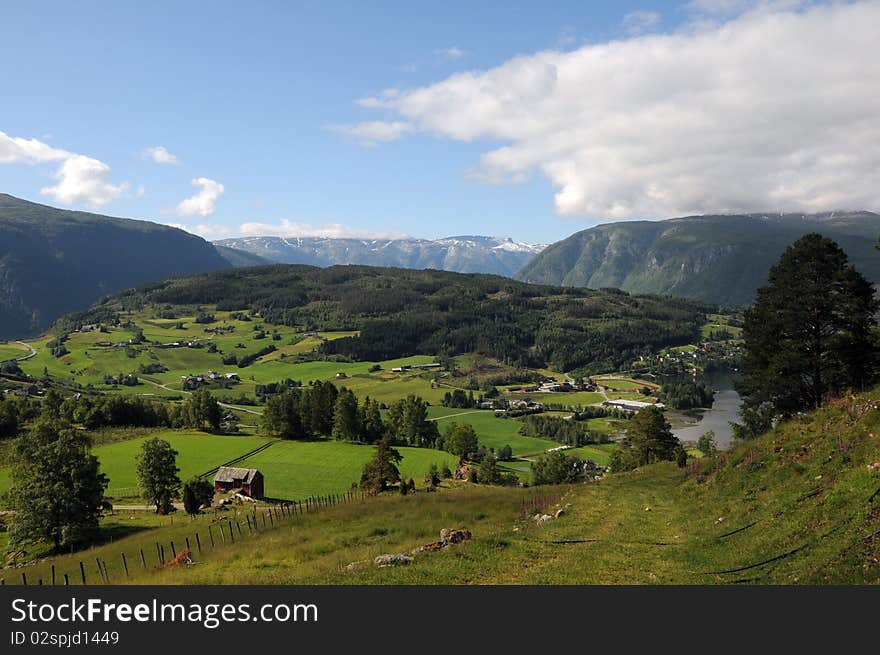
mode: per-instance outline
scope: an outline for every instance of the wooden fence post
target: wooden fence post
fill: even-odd
[[[172,541],[171,539],[170,544],[172,555],[172,559],[176,558],[176,551],[173,540]]]
[[[55,566],[53,563],[51,566],[51,586],[55,586],[56,584],[56,577]]]
[[[64,573],[64,586],[69,586],[69,578],[67,573]]]
[[[213,534],[212,530],[212,526],[209,524],[208,526],[210,542],[213,549],[215,547]]]
[[[26,573],[24,572],[21,573],[22,581],[23,585],[26,586],[27,586],[27,580]]]
[[[128,570],[126,558],[124,552],[122,552],[121,555],[122,560],[126,578],[130,577],[129,576],[129,572]]]
[[[188,536],[185,537],[186,549],[189,550],[191,553],[191,549],[190,542]]]
[[[81,578],[83,586],[84,585],[86,585],[86,576],[83,563],[80,559],[79,565],[81,573]]]
[[[142,566],[145,571],[147,567],[144,554],[143,549],[140,549],[140,557],[142,562]]]
[[[201,554],[202,550],[200,540],[199,533],[197,532],[196,531],[195,536],[197,547],[199,554]]]
[[[99,558],[96,557],[95,560],[98,571],[99,574],[102,580],[102,581],[106,582]]]

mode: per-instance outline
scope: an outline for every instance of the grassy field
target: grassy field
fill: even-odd
[[[314,495],[325,495],[349,490],[352,484],[359,481],[365,463],[371,459],[375,451],[374,446],[328,441],[298,442],[286,441],[278,443],[256,455],[243,461],[240,466],[258,468],[265,476],[265,494],[270,497],[290,499],[301,499]],[[420,487],[432,462],[440,466],[445,462],[453,469],[457,463],[457,458],[445,452],[431,449],[397,447],[403,458],[399,466],[403,479],[413,478]]]
[[[653,390],[660,387],[655,383],[631,378],[601,378],[596,380],[596,383],[601,385],[609,389],[620,391],[625,391],[638,392],[641,388],[646,387]]]
[[[730,317],[720,314],[707,314],[707,322],[701,327],[701,337],[706,338],[713,332],[724,330],[730,332],[735,339],[741,338],[743,328],[731,325],[729,322]]]
[[[26,355],[30,352],[27,348],[19,344],[13,343],[0,343],[0,362],[10,360],[17,359]]]
[[[508,444],[516,457],[531,455],[545,451],[559,444],[551,440],[526,436],[519,434],[522,423],[515,419],[495,417],[494,412],[490,410],[466,410],[437,407],[430,407],[428,416],[436,419],[441,433],[445,430],[447,425],[453,422],[471,425],[477,434],[480,445],[497,450]]]
[[[166,440],[178,451],[177,464],[180,469],[179,478],[185,480],[242,455],[272,440],[263,437],[245,436],[217,436],[194,431],[178,431],[166,430],[157,432],[153,435]],[[138,496],[135,458],[147,437],[142,437],[96,447],[92,451],[98,457],[102,470],[110,480],[106,494],[116,501],[120,499],[132,499]],[[10,474],[8,466],[0,469],[0,492],[8,490],[10,485]]]

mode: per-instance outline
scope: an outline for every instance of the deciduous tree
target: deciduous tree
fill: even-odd
[[[166,514],[173,510],[173,498],[177,496],[180,488],[179,470],[176,464],[177,453],[168,442],[157,437],[153,437],[143,443],[141,452],[137,456],[137,464],[136,471],[138,481],[143,497],[155,505],[157,513]]]
[[[11,517],[10,536],[13,544],[22,544],[43,539],[53,544],[56,551],[64,547],[86,545],[98,532],[103,496],[108,480],[100,471],[98,460],[89,451],[91,443],[86,434],[56,421],[42,419],[18,439],[14,447],[11,471],[12,487],[9,493],[10,504],[14,512]]]

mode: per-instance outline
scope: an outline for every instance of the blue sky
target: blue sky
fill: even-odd
[[[0,65],[4,91],[0,115],[0,191],[48,204],[176,224],[212,238],[242,233],[401,234],[428,237],[478,233],[547,243],[606,219],[671,216],[676,210],[749,210],[737,194],[716,189],[697,198],[682,189],[707,186],[701,176],[714,167],[692,152],[693,170],[657,171],[671,145],[651,136],[653,118],[623,113],[613,137],[593,131],[624,104],[639,105],[639,96],[617,84],[652,61],[724,40],[725,24],[740,21],[739,40],[722,53],[787,28],[794,38],[828,22],[827,16],[803,23],[811,9],[802,2],[767,8],[733,0],[700,0],[690,3],[637,2],[365,3],[4,2]],[[765,208],[816,208],[840,202],[818,175],[808,186],[792,190],[791,178],[779,178],[762,198],[780,204]],[[659,72],[634,85],[647,90],[646,102],[655,103],[654,117],[677,107],[673,99],[701,76],[698,70],[669,80],[669,89],[648,89]],[[630,123],[633,138],[659,142],[654,150],[625,156],[604,144],[627,140]],[[865,121],[863,114],[817,116],[828,130]],[[812,154],[803,171],[846,148],[834,140]],[[685,116],[691,125],[728,123],[706,99],[706,116]],[[870,160],[851,173],[853,189],[873,184]],[[789,161],[798,151],[793,133],[768,162]],[[876,92],[875,68],[853,72],[853,83]],[[748,66],[768,67],[744,54],[730,63],[734,74]],[[480,108],[512,101],[516,106],[499,117]],[[573,103],[561,80],[585,84]],[[706,81],[705,98],[732,92]],[[778,28],[772,20],[780,15],[804,19]],[[640,174],[625,185],[614,166]],[[753,161],[754,151],[735,154],[738,162]],[[848,51],[820,53],[845,62]],[[859,204],[872,204],[875,191],[866,191]],[[454,81],[461,72],[470,72],[463,85]],[[149,154],[160,145],[169,156]],[[621,46],[603,55],[609,41]]]

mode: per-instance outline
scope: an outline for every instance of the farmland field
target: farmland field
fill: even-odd
[[[522,423],[517,419],[495,417],[494,412],[487,410],[467,410],[430,407],[429,412],[429,417],[436,418],[441,434],[445,430],[447,425],[453,422],[471,425],[477,434],[480,445],[497,450],[506,445],[510,446],[515,457],[519,457],[543,452],[559,444],[551,440],[526,436],[519,434]]]
[[[239,466],[257,468],[265,475],[265,492],[267,496],[290,499],[301,499],[314,495],[323,495],[348,491],[354,482],[359,482],[364,464],[372,458],[375,450],[373,446],[331,441],[316,441],[306,442],[282,441],[244,461]],[[413,478],[420,486],[432,462],[440,466],[445,462],[453,469],[457,463],[457,457],[442,451],[424,448],[396,447],[403,457],[399,467],[403,479]]]
[[[157,432],[154,436],[167,440],[178,453],[177,464],[180,469],[179,476],[184,481],[190,477],[201,474],[217,466],[244,454],[272,440],[264,437],[242,436],[217,436],[194,431],[166,431]],[[100,461],[101,469],[110,479],[106,494],[114,499],[133,498],[138,496],[135,458],[147,436],[93,448],[93,453]],[[9,467],[5,467],[0,470],[0,492],[8,490],[10,483]]]
[[[0,343],[0,362],[19,358],[25,356],[29,353],[29,350],[25,347],[15,343]]]

